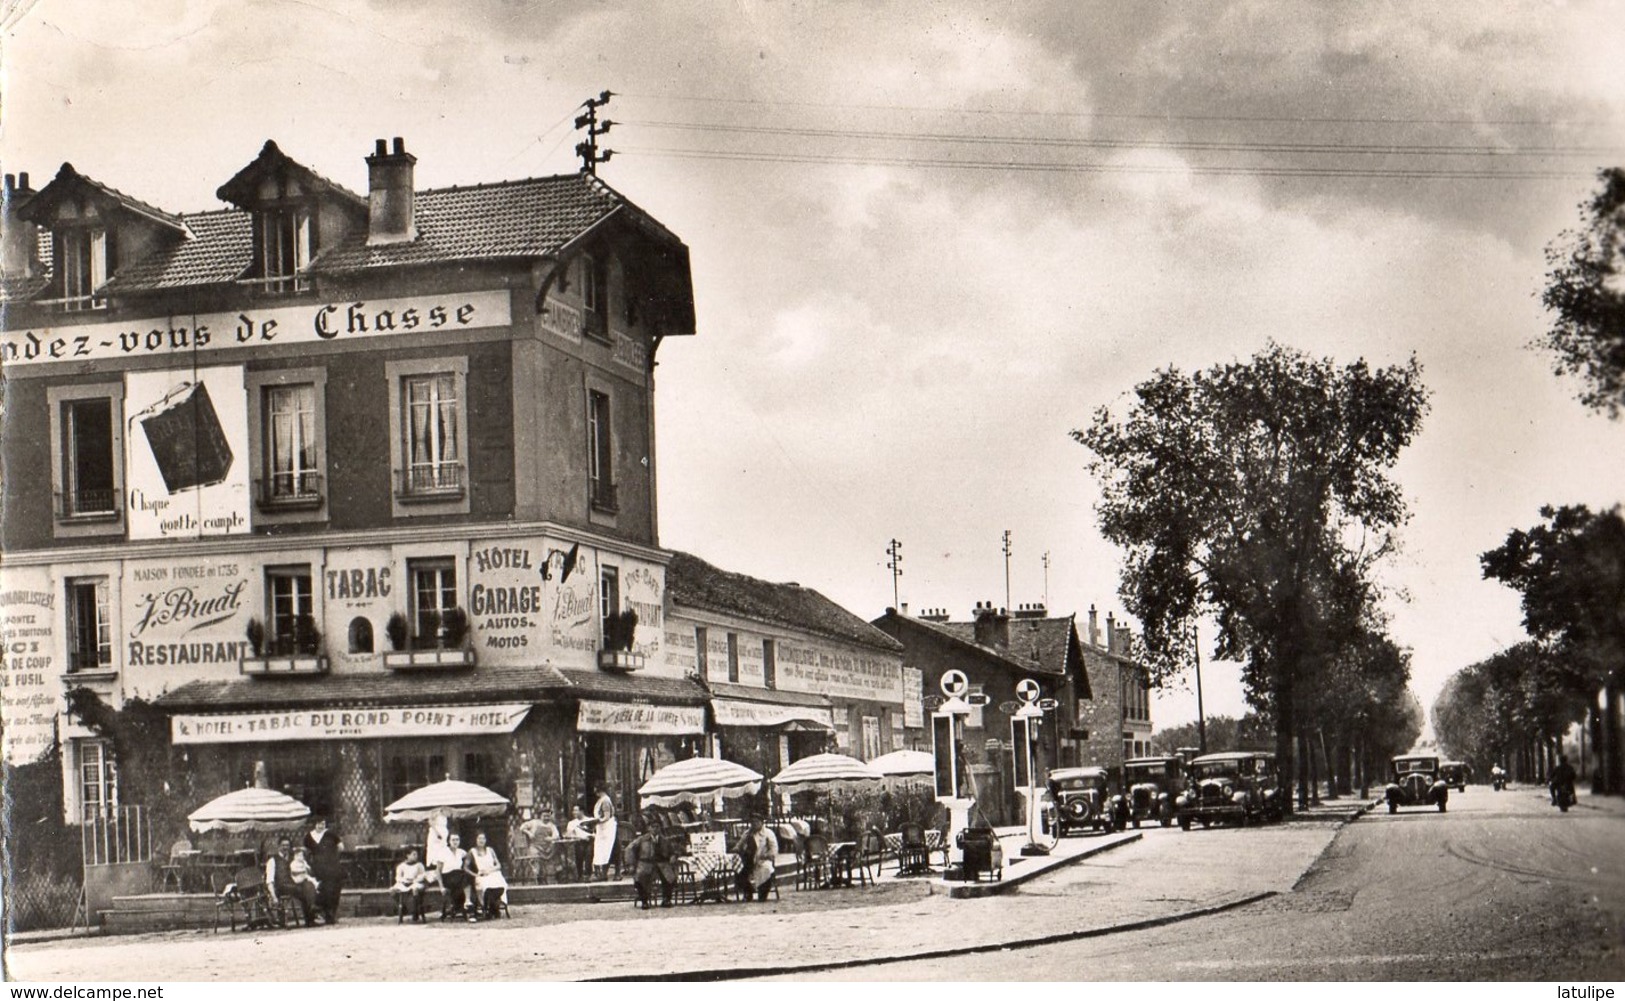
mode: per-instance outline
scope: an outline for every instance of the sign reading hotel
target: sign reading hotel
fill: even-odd
[[[171,316],[154,320],[50,327],[0,333],[0,364],[11,366],[149,357],[192,358],[198,353],[258,346],[312,344],[410,334],[507,326],[510,322],[509,294],[503,290],[443,296],[312,304],[239,312]]]
[[[468,610],[478,645],[480,662],[495,665],[533,663],[538,655],[532,644],[539,644],[541,626],[544,616],[544,582],[539,569],[546,551],[528,539],[477,545],[469,552],[468,567],[470,582]]]
[[[195,744],[313,740],[389,738],[510,733],[517,728],[530,708],[529,704],[485,705],[371,709],[283,711],[214,715],[177,715],[172,718],[172,743]]]
[[[56,593],[44,568],[27,568],[0,572],[0,699],[0,745],[5,763],[29,764],[50,748],[55,736],[55,723],[59,702],[61,668],[57,657],[54,625],[58,614]]]
[[[249,467],[246,397],[242,367],[217,367],[132,373],[126,375],[127,426],[125,430],[129,537],[133,540],[191,538],[249,533]]]

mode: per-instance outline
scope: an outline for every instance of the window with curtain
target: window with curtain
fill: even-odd
[[[307,634],[314,624],[312,577],[309,566],[266,568],[266,584],[270,627],[268,639],[272,653],[281,656],[315,653],[313,638]],[[302,635],[300,625],[301,618],[307,619],[306,634]]]
[[[312,251],[312,227],[310,210],[302,206],[280,206],[256,212],[256,225],[262,284],[267,291],[278,292],[292,291],[306,288],[305,280],[299,275],[309,263]]]
[[[408,376],[403,379],[406,470],[406,492],[459,490],[462,486],[462,460],[459,443],[460,410],[455,376],[451,372]]]
[[[62,229],[58,234],[55,250],[60,266],[62,307],[67,311],[74,311],[105,308],[107,300],[94,294],[110,277],[109,241],[107,231],[101,228]]]
[[[408,568],[413,590],[413,618],[416,635],[420,641],[433,640],[438,643],[441,635],[443,615],[449,609],[458,605],[455,562],[447,559],[409,561]]]
[[[316,390],[313,384],[284,385],[265,388],[265,419],[266,439],[264,451],[267,468],[266,499],[273,501],[309,498],[319,494],[320,489],[316,434]]]

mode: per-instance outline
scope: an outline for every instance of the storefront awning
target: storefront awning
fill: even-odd
[[[705,721],[703,708],[695,706],[680,706],[598,701],[583,699],[579,704],[577,731],[660,736],[695,735],[705,733]]]
[[[376,739],[431,736],[501,734],[514,732],[531,707],[530,703],[451,706],[434,706],[316,710],[280,710],[227,714],[176,714],[171,717],[172,743],[176,745],[287,741]]]
[[[741,700],[716,698],[711,703],[718,726],[747,727],[784,727],[796,729],[817,729],[833,731],[833,716],[830,707],[783,705]]]

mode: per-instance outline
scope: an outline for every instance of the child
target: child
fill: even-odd
[[[319,887],[319,881],[310,874],[310,867],[306,850],[302,847],[294,850],[292,858],[289,864],[289,873],[294,883],[308,883],[313,890]]]
[[[425,921],[423,909],[426,880],[426,869],[419,859],[418,849],[409,848],[403,861],[396,865],[391,893],[399,923],[403,923],[410,902],[410,910],[415,923]]]

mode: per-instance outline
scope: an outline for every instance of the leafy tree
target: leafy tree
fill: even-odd
[[[1537,342],[1557,355],[1556,373],[1579,376],[1585,385],[1579,397],[1585,405],[1617,418],[1625,398],[1625,280],[1621,272],[1625,262],[1625,169],[1611,168],[1599,171],[1600,190],[1580,206],[1582,227],[1562,233],[1546,250],[1549,268],[1546,285],[1541,295],[1542,304],[1555,315],[1551,329]]]
[[[1273,744],[1273,722],[1255,713],[1249,713],[1240,718],[1224,715],[1206,718],[1207,753],[1242,750],[1268,750]],[[1192,722],[1178,726],[1162,729],[1153,736],[1153,743],[1159,753],[1172,754],[1182,747],[1201,747],[1198,723]]]
[[[1243,661],[1248,702],[1276,722],[1276,750],[1285,774],[1293,774],[1297,694],[1335,654],[1338,644],[1357,632],[1375,598],[1369,570],[1390,548],[1392,531],[1406,519],[1405,503],[1387,473],[1416,432],[1428,405],[1417,362],[1373,371],[1363,360],[1343,366],[1272,343],[1248,361],[1225,364],[1189,376],[1170,366],[1136,388],[1136,402],[1121,421],[1102,406],[1090,426],[1071,435],[1095,454],[1088,467],[1104,486],[1099,512],[1103,535],[1128,551],[1121,596],[1141,624],[1146,656],[1156,680],[1182,671],[1192,658],[1193,622],[1211,614],[1220,626],[1214,656]]]
[[[1434,729],[1443,752],[1485,770],[1497,763],[1510,764],[1516,776],[1533,779],[1543,774],[1547,758],[1555,752],[1561,735],[1585,712],[1585,685],[1570,659],[1541,643],[1524,642],[1502,651],[1451,676],[1433,705]]]

